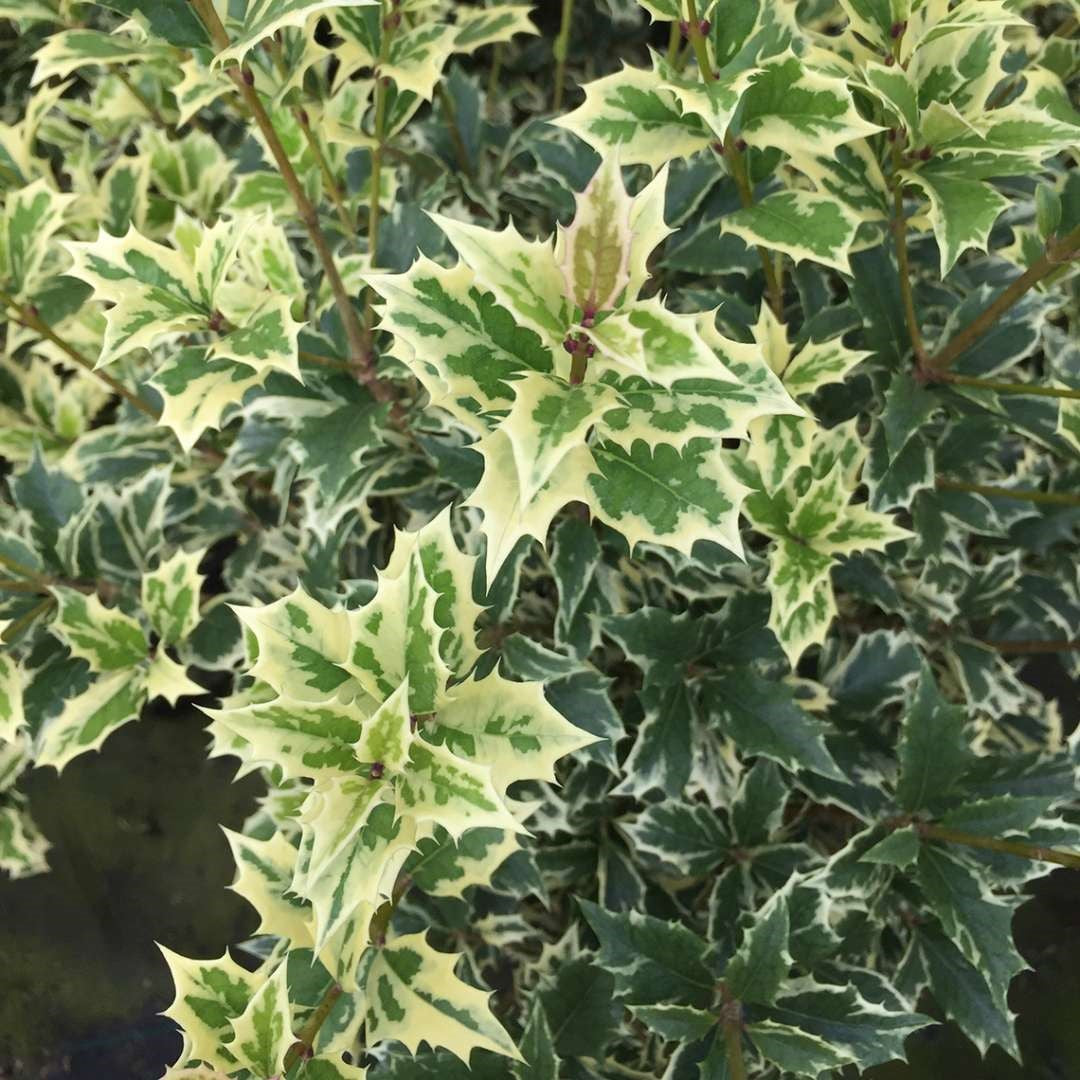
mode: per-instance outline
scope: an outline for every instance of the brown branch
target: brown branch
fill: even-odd
[[[349,346],[350,360],[358,376],[376,399],[386,401],[392,397],[392,389],[375,373],[372,351],[365,342],[365,335],[356,311],[351,302],[335,262],[333,254],[319,224],[317,211],[305,191],[250,78],[250,71],[231,65],[228,71],[261,133],[290,194],[328,280]],[[194,4],[219,52],[229,47],[230,39],[213,5],[205,0],[194,0]]]

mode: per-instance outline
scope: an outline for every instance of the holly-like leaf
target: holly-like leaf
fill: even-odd
[[[498,303],[513,312],[517,322],[535,331],[548,346],[560,348],[569,323],[570,313],[563,280],[550,243],[543,241],[528,241],[520,235],[511,223],[497,235],[478,226],[433,214],[432,218],[444,232],[462,259],[473,272],[479,285],[494,294]]]
[[[627,194],[623,185],[618,156],[611,153],[605,157],[583,193],[578,196],[575,216],[570,226],[560,231],[561,267],[567,294],[588,317],[612,309],[629,282],[628,259],[632,243],[631,216],[633,201]]]
[[[329,700],[337,689],[351,678],[343,666],[348,657],[350,636],[346,612],[328,610],[298,588],[292,595],[262,607],[238,607],[234,609],[241,622],[253,637],[257,647],[255,662],[250,672],[253,676],[266,682],[280,693],[291,695],[302,701],[320,702]]]
[[[396,938],[373,952],[366,974],[366,981],[371,990],[368,995],[366,1016],[367,1038],[372,1043],[396,1038],[415,1054],[420,1042],[425,1040],[431,1048],[445,1047],[467,1064],[473,1049],[482,1048],[520,1062],[521,1056],[507,1034],[491,1015],[487,1003],[488,993],[469,986],[454,974],[459,956],[435,951],[427,942],[422,932]]]
[[[769,195],[753,206],[728,215],[722,219],[722,230],[737,235],[749,244],[762,246],[780,251],[797,261],[808,259],[847,273],[851,273],[848,254],[859,226],[858,218],[842,203],[830,196],[799,190],[788,190]]]
[[[161,394],[163,400],[161,423],[173,429],[184,451],[190,451],[206,430],[220,428],[227,409],[240,403],[249,389],[262,383],[266,373],[224,357],[211,357],[209,349],[201,346],[190,346],[176,351],[157,370],[148,383]]]
[[[30,300],[40,287],[50,250],[50,239],[62,227],[65,214],[74,196],[55,191],[43,178],[7,194],[0,215],[0,283],[6,293],[16,300]]]
[[[595,514],[622,534],[632,550],[639,541],[659,542],[688,554],[697,539],[710,539],[739,555],[742,549],[738,528],[738,514],[746,489],[732,474],[722,450],[708,439],[692,439],[680,450],[659,441],[652,447],[638,440],[629,452],[609,441],[593,448],[595,468],[588,476],[589,504]]]
[[[500,791],[513,782],[524,779],[551,781],[555,778],[554,765],[558,759],[596,741],[595,737],[572,725],[549,703],[539,682],[510,682],[494,672],[485,678],[470,680],[456,685],[432,722],[425,726],[425,736],[444,745],[458,756],[490,767],[493,779]]]
[[[147,697],[144,672],[120,669],[100,677],[84,692],[66,700],[60,712],[46,722],[37,736],[35,762],[38,766],[52,765],[60,773],[66,764],[78,755],[98,748],[118,726],[138,718]]]
[[[687,156],[708,146],[714,137],[697,115],[684,115],[660,73],[626,66],[620,71],[585,85],[585,102],[576,109],[556,120],[556,124],[573,132],[589,144],[607,150],[617,150],[623,165],[644,164],[656,169],[674,159]]]
[[[141,587],[142,606],[164,645],[175,645],[187,638],[198,623],[200,591],[204,577],[198,573],[198,565],[206,553],[202,551],[186,552],[179,548],[169,559],[163,561],[157,569],[143,576]]]
[[[1010,205],[1010,201],[987,183],[980,180],[928,169],[905,175],[923,189],[930,202],[929,220],[937,240],[940,256],[940,272],[942,279],[948,274],[962,253],[972,247],[985,251],[990,233],[998,217]]]
[[[586,900],[579,899],[578,903],[600,942],[600,965],[615,976],[617,993],[631,1005],[682,1004],[704,1009],[713,1002],[716,978],[704,960],[706,946],[694,933],[679,923],[668,922],[632,911],[614,914]]]
[[[149,645],[142,628],[136,620],[116,609],[107,609],[95,595],[83,593],[66,586],[53,586],[53,592],[58,604],[57,613],[51,626],[52,630],[69,648],[73,655],[86,660],[94,671],[114,672],[132,668],[147,657]]]
[[[917,878],[929,903],[940,920],[945,933],[985,978],[998,1010],[1007,1015],[1007,991],[1012,978],[1026,966],[1013,944],[1011,930],[1013,906],[991,894],[986,884],[958,860],[934,845],[924,845],[919,855]]]
[[[23,673],[12,654],[0,653],[0,746],[13,743],[25,720],[23,704],[24,682]]]
[[[532,1007],[522,1038],[520,1049],[523,1060],[512,1065],[516,1080],[558,1080],[560,1065],[560,1060],[556,1052],[550,1027],[541,1000],[537,998]]]
[[[248,971],[232,960],[227,951],[218,959],[197,960],[184,957],[159,945],[170,971],[175,989],[174,1000],[163,1013],[179,1026],[185,1043],[180,1061],[197,1060],[228,1073],[237,1070],[237,1058],[232,1050],[224,1045],[225,1040],[232,1037],[231,1021],[242,1015],[260,984],[260,976]]]
[[[841,780],[845,777],[826,747],[823,738],[824,725],[799,707],[790,688],[781,683],[771,682],[751,671],[740,671],[706,682],[706,699],[720,722],[744,753],[762,755],[789,769],[808,769],[823,776]]]
[[[462,8],[456,12],[453,46],[455,52],[473,52],[485,45],[509,40],[518,33],[536,34],[536,29],[529,17],[532,10],[531,4],[493,3],[479,9]]]
[[[279,831],[267,840],[260,840],[228,830],[224,830],[238,871],[230,888],[250,903],[261,918],[256,933],[273,935],[287,939],[295,949],[312,944],[309,906],[291,894],[291,885],[297,854],[296,848]]]
[[[756,914],[755,921],[746,932],[738,950],[729,961],[724,971],[724,982],[729,993],[737,1000],[767,1005],[774,1001],[793,961],[788,949],[790,926],[787,897],[783,891],[775,893]]]
[[[286,28],[303,26],[312,15],[330,9],[359,7],[371,5],[376,0],[245,0],[239,20],[228,47],[217,52],[214,58],[215,65],[224,65],[229,62],[242,63],[249,52],[255,48],[265,39]]]
[[[966,731],[967,715],[964,706],[949,704],[942,696],[930,671],[924,667],[913,700],[904,717],[899,750],[900,769],[896,795],[898,803],[907,811],[919,810],[948,798],[952,793],[956,783],[976,759]]]
[[[828,153],[846,142],[867,137],[879,129],[859,115],[844,79],[813,70],[795,56],[786,56],[764,65],[743,96],[740,135],[752,146],[784,150],[812,143],[818,153]]]
[[[291,1027],[291,1016],[287,978],[287,964],[282,961],[271,976],[261,983],[240,1015],[229,1022],[235,1037],[229,1042],[229,1051],[236,1055],[237,1064],[262,1080],[270,1080],[283,1074],[285,1054],[295,1040]]]

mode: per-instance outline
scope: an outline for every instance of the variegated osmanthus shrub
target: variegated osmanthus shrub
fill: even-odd
[[[846,1075],[902,1056],[908,1035],[948,1018],[977,1045],[1019,1055],[1007,993],[1022,964],[1009,927],[1027,884],[1056,865],[1080,866],[1076,789],[1080,752],[1053,703],[1019,677],[1027,653],[1080,676],[1080,152],[1077,0],[565,0],[560,4],[423,0],[17,0],[0,6],[19,34],[0,90],[0,457],[0,866],[14,877],[47,870],[47,847],[19,790],[26,769],[67,766],[158,700],[194,699],[210,719],[211,750],[264,777],[265,796],[232,845],[238,891],[259,914],[258,936],[231,955],[189,958],[164,947],[183,1044],[173,1080],[339,1080],[346,1077],[697,1080]]]

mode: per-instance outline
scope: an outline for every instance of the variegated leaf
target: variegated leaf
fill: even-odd
[[[261,1080],[269,1080],[283,1075],[285,1054],[296,1039],[292,1033],[287,978],[287,963],[282,961],[272,975],[264,980],[251,997],[242,1013],[229,1021],[234,1035],[228,1046],[229,1052],[235,1055],[237,1065]]]
[[[640,440],[628,451],[613,443],[602,443],[593,448],[594,468],[587,477],[588,503],[595,514],[622,534],[632,549],[639,541],[655,541],[689,554],[697,539],[710,539],[738,555],[743,550],[738,528],[739,509],[748,489],[733,476],[722,449],[709,439],[691,439],[680,450],[660,441],[651,446]]]
[[[200,593],[204,577],[197,570],[206,552],[177,550],[171,557],[162,561],[156,569],[143,575],[141,586],[142,607],[153,627],[165,645],[174,645],[187,638],[198,623]]]
[[[226,829],[225,833],[237,868],[237,875],[230,888],[251,904],[261,918],[256,933],[273,935],[287,939],[295,949],[313,944],[309,923],[311,913],[308,905],[291,894],[292,877],[297,855],[296,849],[280,831],[267,840],[260,840]]]
[[[303,26],[312,15],[332,9],[339,9],[374,5],[378,0],[245,0],[239,24],[236,28],[230,45],[216,54],[214,64],[219,66],[231,61],[242,63],[249,52],[258,46],[261,41],[288,27]]]
[[[769,195],[754,205],[726,216],[722,221],[722,232],[733,233],[748,243],[780,251],[797,261],[808,259],[850,274],[848,254],[859,225],[858,219],[852,211],[832,197],[800,190],[788,190]]]
[[[677,158],[686,157],[708,146],[715,137],[696,114],[683,114],[674,95],[659,72],[625,67],[620,71],[585,85],[585,102],[575,110],[555,120],[556,124],[572,131],[592,146],[608,151],[617,150],[623,165],[644,164],[656,168]]]
[[[597,313],[611,310],[629,283],[629,258],[632,240],[631,217],[633,202],[624,189],[617,152],[605,156],[583,193],[577,196],[576,213],[570,225],[559,230],[560,266],[565,284],[565,292],[590,321]]]
[[[136,620],[116,609],[107,609],[94,594],[85,594],[67,586],[55,586],[52,590],[59,606],[51,629],[70,649],[73,655],[86,660],[94,671],[109,672],[132,668],[147,657],[149,645],[142,628]]]
[[[35,763],[39,766],[53,766],[59,773],[69,761],[81,754],[98,748],[116,728],[138,717],[147,698],[145,676],[142,670],[118,670],[99,678],[84,692],[66,700],[60,712],[48,720],[37,737]]]
[[[476,989],[461,981],[454,973],[459,957],[454,954],[441,953],[429,947],[422,932],[396,938],[374,952],[367,968],[368,1001],[366,1017],[367,1037],[372,1043],[396,1038],[414,1054],[422,1040],[433,1048],[444,1047],[468,1064],[472,1049],[482,1048],[518,1061],[520,1056],[510,1038],[490,1013],[487,1003],[488,993]]]
[[[455,686],[433,720],[424,727],[424,736],[443,745],[459,757],[490,767],[493,781],[501,794],[513,782],[525,779],[548,781],[555,780],[554,765],[560,758],[594,742],[596,738],[567,721],[546,699],[541,684],[536,682],[510,682],[494,672],[483,679],[466,681]]]

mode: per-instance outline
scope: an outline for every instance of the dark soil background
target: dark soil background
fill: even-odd
[[[214,956],[252,932],[258,919],[245,902],[227,889],[234,871],[220,825],[237,828],[254,807],[260,788],[255,777],[232,783],[235,761],[207,758],[203,715],[191,709],[151,714],[111,736],[101,751],[74,760],[59,778],[51,768],[32,772],[26,784],[34,817],[52,844],[49,874],[14,882],[0,879],[0,1078],[156,1080],[180,1049],[172,1023],[156,1015],[171,999],[171,983],[155,941],[189,955]],[[896,1063],[870,1071],[867,1080],[1077,1080],[1080,1066],[1080,872],[1060,870],[1036,884],[1013,924],[1019,947],[1033,969],[1015,979],[1010,999],[1018,1014],[1023,1066],[995,1049],[984,1059],[954,1028],[941,1024],[909,1039],[909,1064]],[[1046,693],[1056,696],[1074,726],[1079,709],[1074,685],[1051,657],[1024,672]]]

